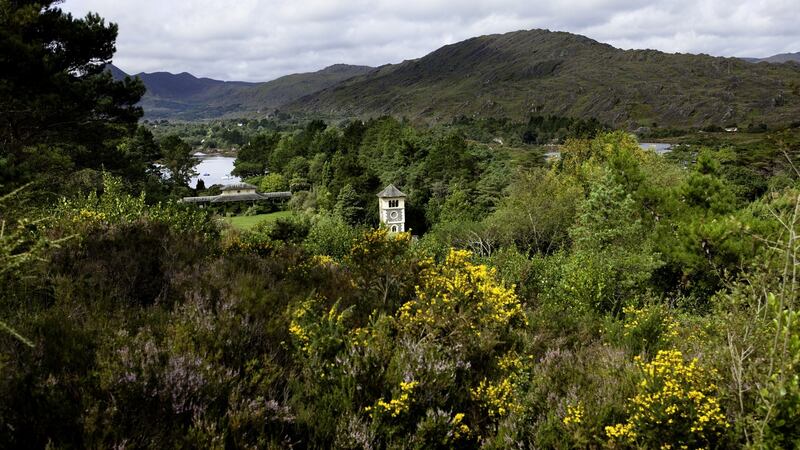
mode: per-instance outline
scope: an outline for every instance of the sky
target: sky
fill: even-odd
[[[577,33],[620,48],[655,49],[667,52],[705,53],[717,56],[747,56],[764,57],[779,53],[800,52],[800,0],[503,0],[481,1],[459,0],[236,0],[67,0],[59,7],[80,17],[91,11],[120,26],[114,64],[130,74],[159,71],[189,72],[197,76],[226,80],[267,81],[286,74],[315,71],[336,63],[376,66],[420,57],[442,46],[480,35],[538,28]]]

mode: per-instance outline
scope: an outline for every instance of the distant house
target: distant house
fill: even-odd
[[[237,202],[254,202],[271,199],[288,198],[292,196],[291,191],[280,192],[258,193],[256,186],[246,183],[236,183],[223,187],[220,195],[214,196],[185,197],[181,200],[186,203],[214,203]]]

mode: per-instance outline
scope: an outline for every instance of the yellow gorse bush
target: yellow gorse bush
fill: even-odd
[[[713,383],[714,371],[702,369],[696,358],[687,363],[679,350],[659,351],[651,362],[645,364],[640,357],[635,358],[642,376],[637,388],[637,394],[629,400],[629,417],[626,423],[605,427],[610,446],[643,445],[647,447],[661,447],[665,445],[690,448],[705,448],[719,441],[728,425],[717,398],[717,386]]]
[[[412,381],[408,382],[401,382],[399,388],[399,394],[387,402],[382,399],[378,400],[374,407],[367,407],[366,412],[373,411],[378,414],[387,413],[392,417],[396,417],[408,411],[412,403],[411,395],[419,383],[416,381]]]
[[[377,228],[379,229],[370,230],[363,233],[351,249],[350,254],[350,259],[361,260],[380,255],[386,254],[388,249],[397,248],[405,248],[411,240],[411,232],[402,232],[391,234],[385,228]]]
[[[470,427],[462,422],[466,414],[462,413],[456,413],[450,423],[451,427],[453,430],[453,436],[457,439],[467,436],[471,433]]]
[[[576,405],[571,405],[567,406],[566,416],[562,419],[563,424],[567,426],[575,425],[579,425],[583,422],[583,418],[585,414],[585,409],[581,403],[577,403]]]
[[[626,337],[632,336],[637,329],[654,314],[653,307],[643,307],[639,308],[632,306],[627,306],[623,308],[623,313],[625,314],[624,333]],[[678,337],[678,329],[680,324],[670,315],[664,315],[661,319],[661,325],[665,331],[663,337],[667,339],[674,339]]]
[[[482,380],[477,387],[472,392],[473,398],[481,401],[487,409],[491,417],[503,417],[513,412],[515,413],[520,412],[522,408],[516,401],[516,394],[517,386],[515,380],[510,377],[506,377],[494,382],[486,380]]]
[[[99,222],[107,220],[107,215],[103,212],[82,208],[73,217],[73,222],[79,223],[80,222]]]
[[[523,409],[517,399],[517,393],[526,378],[525,366],[519,356],[515,353],[511,352],[499,358],[497,364],[501,375],[498,380],[492,381],[486,379],[482,380],[476,388],[471,391],[472,397],[483,404],[491,417],[496,418],[504,417],[511,413],[520,413]]]
[[[308,353],[310,340],[309,332],[305,326],[306,318],[310,311],[311,300],[301,303],[291,314],[292,317],[289,326],[289,331],[296,341],[303,352]]]
[[[291,317],[289,325],[289,331],[301,351],[307,356],[324,353],[326,348],[338,346],[344,343],[346,332],[345,322],[350,315],[349,308],[341,312],[338,301],[334,303],[327,311],[318,316],[315,311],[317,306],[324,303],[324,298],[313,297],[301,303],[291,311]]]
[[[416,287],[416,298],[404,304],[399,310],[399,321],[402,326],[434,328],[451,324],[454,318],[466,313],[474,318],[468,321],[469,330],[480,336],[480,328],[505,328],[515,321],[525,322],[525,318],[521,305],[512,287],[505,287],[498,279],[495,269],[470,262],[471,252],[452,249],[442,264],[429,267],[422,272],[420,285]]]

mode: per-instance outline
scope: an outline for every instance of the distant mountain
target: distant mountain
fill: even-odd
[[[109,64],[104,68],[111,73],[113,78],[116,80],[121,80],[128,76],[125,72],[120,69],[112,64]]]
[[[579,35],[543,30],[531,30],[477,37],[443,47],[419,59],[382,67],[301,98],[284,106],[282,110],[333,117],[366,117],[388,114],[426,121],[446,121],[455,116],[505,116],[523,119],[530,114],[555,114],[582,118],[592,117],[616,126],[698,126],[716,124],[763,122],[771,124],[795,122],[800,115],[800,65],[782,64],[750,64],[737,58],[719,58],[706,55],[670,54],[652,50],[621,50]]]
[[[751,62],[756,62],[783,63],[792,61],[795,62],[800,63],[800,51],[795,53],[786,53],[774,55],[766,58],[741,58],[744,60]]]
[[[370,67],[337,64],[316,72],[288,75],[268,82],[256,83],[217,80],[206,78],[198,78],[188,73],[173,74],[168,72],[140,73],[136,75],[143,81],[148,90],[140,103],[145,111],[145,117],[153,119],[166,118],[189,120],[271,111],[286,103],[374,69]],[[123,71],[110,64],[108,69],[117,80],[127,76]]]

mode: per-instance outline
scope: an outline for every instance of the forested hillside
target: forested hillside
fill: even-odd
[[[320,120],[280,124],[264,119],[205,124],[139,123],[144,88],[140,80],[115,81],[105,68],[112,58],[118,28],[95,15],[78,19],[62,12],[54,0],[41,4],[0,0],[0,56],[0,83],[0,448],[457,448],[461,449],[554,448],[798,448],[800,441],[800,350],[798,233],[800,226],[800,129],[757,126],[748,133],[700,132],[673,137],[676,146],[666,157],[642,148],[634,135],[582,118],[534,115],[523,119],[462,117],[447,123],[426,126],[388,116],[333,124]],[[221,187],[189,188],[200,135],[237,144],[236,172],[262,191],[292,191],[288,203],[246,201],[200,207],[179,200],[187,195],[216,195]],[[391,233],[378,222],[376,194],[391,182],[405,193],[408,233]],[[231,219],[279,209],[280,214],[246,229],[229,225]]]
[[[476,118],[506,117],[521,120],[532,114],[594,119],[618,127],[694,127],[746,125],[757,122],[780,127],[796,122],[800,112],[800,64],[749,64],[738,58],[719,58],[706,55],[668,54],[652,50],[622,50],[570,33],[533,30],[477,37],[441,48],[419,59],[374,68],[339,64],[311,73],[289,75],[264,83],[227,82],[195,77],[189,73],[138,73],[148,90],[141,103],[147,118],[189,120],[242,116],[258,117],[271,116],[277,110],[306,117],[319,117],[338,120],[355,117],[366,119],[389,115],[430,123],[448,122],[461,115]],[[792,53],[750,62],[783,62],[793,60]],[[114,66],[115,77],[125,76]]]
[[[286,106],[287,110],[331,116],[355,116],[366,117],[387,114],[434,122],[448,121],[461,114],[481,117],[504,116],[521,119],[533,113],[596,119],[619,127],[636,128],[640,126],[721,126],[758,120],[772,125],[792,123],[800,114],[800,65],[750,64],[736,58],[718,58],[705,55],[668,54],[653,50],[620,50],[579,35],[541,30],[533,30],[478,37],[443,47],[419,59],[382,67],[378,70],[331,87]]]

